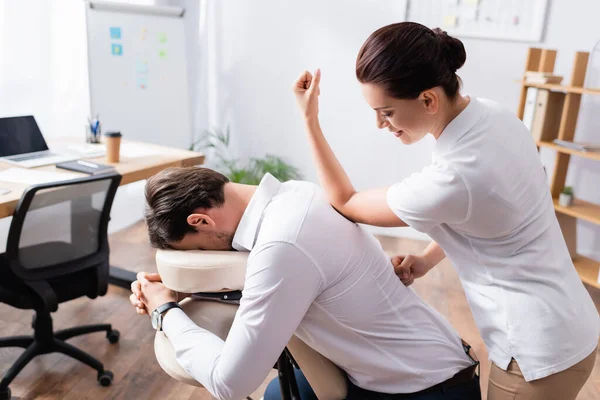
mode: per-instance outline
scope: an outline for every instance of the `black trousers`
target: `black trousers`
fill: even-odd
[[[401,399],[418,400],[481,400],[481,394],[479,381],[479,377],[475,376],[472,381],[459,385],[447,388],[443,385],[437,390],[425,393],[409,394],[389,394],[370,391],[360,388],[348,381],[348,395],[346,400],[397,400]],[[294,369],[296,379],[299,389],[301,400],[316,400],[317,398],[305,377],[300,370]],[[278,378],[275,378],[268,386],[265,392],[264,400],[281,400]]]
[[[437,389],[425,393],[405,394],[390,394],[374,392],[360,388],[349,382],[348,393],[346,400],[398,400],[402,399],[415,400],[481,400],[481,393],[479,381],[479,377],[475,376],[471,381],[451,387],[446,387],[442,385]]]

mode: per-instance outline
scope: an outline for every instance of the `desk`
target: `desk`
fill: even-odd
[[[138,142],[123,140],[123,149],[135,149],[135,153],[122,151],[119,163],[112,164],[118,173],[122,176],[121,185],[127,184],[149,178],[167,167],[200,165],[204,162],[204,155],[200,153],[179,149]],[[19,201],[27,185],[7,182],[0,182],[0,187],[11,189],[11,192],[0,196],[0,218],[12,216]],[[135,278],[135,273],[111,265],[110,276],[110,283],[129,289],[131,283]],[[73,144],[81,144],[81,141],[73,138],[63,138],[49,141],[50,149],[63,148]],[[32,168],[34,170],[49,171],[58,173],[73,174],[88,176],[85,174],[81,174],[57,168],[53,165]],[[107,164],[104,156],[92,158],[84,158],[91,161]],[[9,168],[15,168],[13,165],[0,161],[0,171]]]

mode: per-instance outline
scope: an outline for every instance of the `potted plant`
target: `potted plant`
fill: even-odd
[[[282,182],[301,179],[301,175],[298,169],[284,161],[282,158],[268,154],[261,158],[252,158],[245,163],[231,157],[229,150],[230,134],[229,127],[224,130],[214,129],[205,131],[202,136],[191,144],[189,150],[209,150],[216,159],[216,162],[212,162],[216,169],[228,177],[232,182],[253,185],[258,185],[266,173],[269,173]]]
[[[572,205],[573,199],[573,190],[571,186],[566,186],[562,191],[559,196],[559,205],[564,207],[568,207]]]

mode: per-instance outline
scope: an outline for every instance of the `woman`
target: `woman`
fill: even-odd
[[[597,311],[574,268],[556,218],[544,171],[530,133],[516,116],[490,101],[461,95],[457,70],[467,61],[463,43],[438,29],[432,30],[417,23],[405,22],[382,27],[369,37],[358,54],[356,72],[365,100],[374,111],[378,128],[385,128],[407,145],[417,142],[430,133],[436,140],[432,164],[419,173],[389,187],[357,192],[327,143],[318,121],[319,69],[313,74],[304,71],[293,87],[304,121],[321,182],[331,203],[342,215],[355,222],[387,227],[407,225],[427,234],[434,240],[421,255],[396,258],[397,271],[405,285],[424,275],[447,256],[456,267],[476,322],[492,361],[488,394],[489,400],[512,399],[573,400],[589,376],[594,364],[600,326]]]

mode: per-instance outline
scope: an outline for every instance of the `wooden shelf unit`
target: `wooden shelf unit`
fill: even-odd
[[[568,207],[560,206],[556,197],[554,203],[555,210],[569,216],[588,221],[596,224],[600,224],[600,205],[578,199],[574,199],[573,204]]]
[[[585,94],[600,94],[600,89],[592,89],[580,87],[572,86],[567,86],[559,84],[541,83],[534,83],[523,81],[519,81],[523,86],[527,87],[531,87],[543,89],[548,89],[554,91],[562,92],[566,93]]]
[[[561,153],[569,154],[581,157],[588,158],[600,161],[600,152],[588,151],[583,151],[572,149],[562,146],[556,144],[551,142],[538,141],[537,143],[538,147],[546,147],[554,150]]]
[[[572,155],[600,161],[600,152],[590,152],[575,150],[560,146],[548,141],[537,141],[538,147],[547,147],[556,151],[555,164],[550,186],[558,219],[573,260],[576,269],[583,282],[593,287],[600,288],[599,276],[600,270],[600,262],[580,255],[576,253],[576,220],[580,219],[600,225],[600,204],[575,199],[571,207],[563,207],[558,204],[558,197],[564,188],[570,159]],[[558,139],[574,142],[575,131],[579,110],[582,95],[600,95],[600,89],[589,89],[583,87],[589,56],[588,52],[576,52],[570,80],[567,85],[534,83],[526,82],[525,72],[532,71],[553,73],[557,51],[548,49],[530,48],[528,52],[523,80],[519,81],[521,86],[520,99],[517,114],[519,118],[523,119],[526,104],[527,90],[531,87],[566,93],[558,130]]]
[[[599,287],[598,280],[597,282],[599,266],[598,265],[598,261],[579,255],[576,255],[573,260],[576,269],[582,281],[587,284],[594,287]]]

